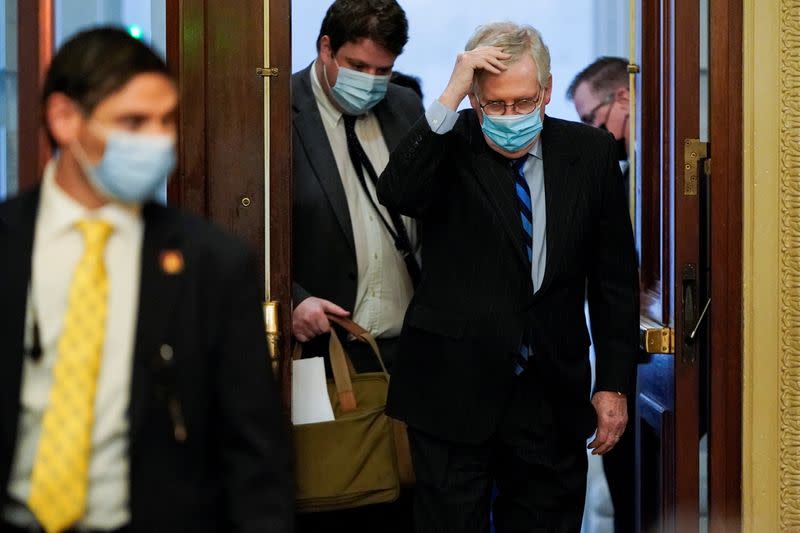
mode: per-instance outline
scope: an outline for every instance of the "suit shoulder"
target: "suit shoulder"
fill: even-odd
[[[567,137],[573,141],[582,145],[591,144],[599,146],[613,144],[613,136],[605,130],[581,123],[547,116],[545,123],[545,129],[549,128],[551,132],[559,136]]]
[[[34,209],[35,211],[39,195],[39,187],[22,192],[13,197],[0,201],[0,227],[10,223],[11,219],[20,218],[26,210]]]
[[[412,89],[392,83],[389,83],[387,91],[387,98],[396,102],[402,107],[417,110],[422,109],[422,103],[420,98]]]

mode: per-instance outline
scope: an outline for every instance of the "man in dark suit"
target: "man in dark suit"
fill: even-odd
[[[327,351],[327,333],[330,327],[326,313],[351,317],[376,337],[389,367],[393,361],[403,317],[413,291],[417,246],[415,222],[379,205],[374,182],[386,164],[390,153],[423,111],[419,98],[409,89],[389,83],[393,65],[409,38],[406,15],[395,0],[336,0],[330,7],[323,21],[317,43],[318,57],[309,67],[292,76],[293,130],[293,267],[294,295],[293,330],[298,341],[311,342],[306,351],[318,355]],[[367,353],[351,353],[358,369],[375,369],[375,359]]]
[[[374,185],[390,154],[423,111],[420,99],[411,90],[388,82],[396,59],[408,41],[408,25],[404,11],[395,0],[336,0],[329,8],[323,20],[317,42],[318,56],[310,66],[292,76],[293,130],[293,334],[298,341],[306,343],[304,354],[327,355],[330,324],[326,314],[348,316],[375,336],[388,370],[392,372],[402,321],[418,275],[416,223],[378,204]],[[404,533],[409,531],[411,515],[407,493],[402,494],[398,503],[300,516],[297,528],[310,532],[341,526],[354,533],[375,531]],[[358,371],[375,371],[381,369],[367,345],[346,341],[345,347]]]
[[[146,46],[121,30],[101,28],[84,32],[66,42],[54,58],[46,76],[42,100],[47,132],[56,151],[38,187],[0,205],[0,387],[0,530],[4,532],[289,532],[293,518],[288,443],[284,420],[268,365],[262,319],[251,254],[239,243],[209,223],[153,202],[174,167],[178,94],[164,62]]]
[[[399,355],[389,390],[388,413],[408,423],[417,482],[415,490],[415,527],[417,532],[488,532],[490,496],[496,485],[493,518],[497,532],[579,531],[586,483],[586,438],[598,430],[589,447],[598,455],[611,450],[624,430],[638,331],[636,258],[613,138],[595,129],[545,116],[552,89],[549,52],[534,28],[503,22],[480,27],[459,56],[447,88],[394,152],[377,188],[382,203],[425,224],[422,246],[424,271],[405,319]],[[583,313],[587,297],[597,360],[597,383],[590,402],[589,338]],[[467,95],[473,108],[459,113],[454,110]]]
[[[623,173],[623,185],[627,195],[630,175],[628,160],[630,103],[628,61],[619,57],[600,57],[575,76],[567,91],[567,97],[573,101],[581,121],[585,124],[605,130],[612,134],[617,142],[617,154]],[[613,451],[603,456],[603,465],[614,509],[615,533],[627,533],[636,531],[635,510],[635,432],[626,431]],[[629,394],[628,399],[629,423],[632,427],[636,399],[635,394]]]

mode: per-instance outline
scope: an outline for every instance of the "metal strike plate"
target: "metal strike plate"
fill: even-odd
[[[640,317],[640,349],[646,353],[651,354],[674,354],[675,349],[674,340],[674,329],[663,325],[644,317]]]

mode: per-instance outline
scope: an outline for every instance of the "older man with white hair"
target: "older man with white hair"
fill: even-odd
[[[631,391],[638,330],[636,257],[614,139],[594,128],[549,117],[544,113],[552,92],[549,52],[536,29],[507,22],[480,26],[457,59],[449,84],[392,155],[377,187],[382,203],[422,222],[423,273],[406,316],[389,394],[388,412],[408,424],[417,482],[415,497],[416,532],[488,532],[491,508],[497,532],[580,531],[586,479],[586,440],[596,430],[589,448],[601,455],[612,449],[627,425],[626,397]],[[597,363],[596,389],[590,392],[589,337],[583,310],[588,298]],[[471,110],[455,111],[464,97],[469,97]],[[499,491],[492,507],[491,496],[494,486]]]

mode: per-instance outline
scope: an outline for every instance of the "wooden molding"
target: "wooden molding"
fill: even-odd
[[[780,389],[779,463],[780,481],[780,525],[782,531],[800,531],[800,86],[797,81],[800,77],[800,0],[782,0],[780,7],[780,117],[780,215]]]

